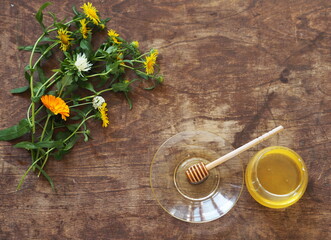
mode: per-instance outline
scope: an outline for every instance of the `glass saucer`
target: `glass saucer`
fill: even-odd
[[[201,223],[215,220],[223,216],[233,207],[239,198],[243,187],[243,166],[241,160],[237,157],[230,160],[211,170],[210,175],[203,183],[195,185],[189,183],[185,173],[186,169],[200,161],[208,163],[233,150],[233,147],[221,137],[211,133],[203,131],[189,131],[182,132],[170,138],[165,142],[161,146],[157,151],[152,161],[150,171],[150,182],[153,193],[160,206],[167,212],[174,217],[180,220],[193,223]]]

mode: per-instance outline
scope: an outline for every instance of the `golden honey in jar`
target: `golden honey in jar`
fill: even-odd
[[[275,208],[284,208],[293,204],[299,200],[304,193],[306,189],[308,181],[308,173],[305,164],[300,156],[295,152],[289,148],[278,146],[272,146],[264,149],[258,152],[250,161],[246,169],[245,180],[248,191],[255,200],[266,207]]]

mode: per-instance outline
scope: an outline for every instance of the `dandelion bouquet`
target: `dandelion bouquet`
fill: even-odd
[[[7,141],[19,138],[25,135],[30,135],[30,140],[17,143],[14,147],[27,149],[31,154],[32,163],[23,175],[17,187],[19,189],[28,173],[32,170],[37,172],[38,176],[42,174],[54,189],[53,181],[45,171],[44,168],[49,158],[60,159],[73,148],[79,137],[83,136],[85,143],[90,137],[90,131],[85,123],[90,119],[100,119],[102,128],[109,125],[107,102],[101,95],[106,92],[122,92],[126,98],[131,109],[132,105],[129,94],[132,89],[131,84],[138,80],[143,82],[146,90],[151,90],[164,81],[163,77],[158,74],[156,62],[158,54],[156,48],[141,54],[138,41],[128,42],[121,37],[114,29],[106,30],[106,23],[111,19],[101,19],[97,10],[91,3],[84,3],[79,10],[73,7],[73,18],[69,21],[60,21],[53,13],[49,12],[53,23],[46,27],[43,21],[44,16],[43,10],[52,3],[47,2],[41,6],[35,17],[42,29],[42,33],[32,46],[20,47],[20,49],[31,52],[28,64],[25,68],[25,77],[28,82],[27,86],[13,89],[11,93],[21,93],[29,90],[31,100],[26,117],[17,124],[6,129],[0,130],[0,140]],[[60,51],[63,56],[59,62],[58,68],[53,70],[51,76],[47,76],[42,63],[48,60]],[[98,30],[107,32],[107,36],[104,42],[97,47],[92,45],[92,37],[96,37]],[[138,77],[130,80],[125,77],[127,71],[131,71]],[[91,94],[80,94],[87,91]]]

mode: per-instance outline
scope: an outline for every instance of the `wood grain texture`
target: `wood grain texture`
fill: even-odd
[[[157,48],[160,53],[160,65],[165,78],[165,84],[154,91],[146,91],[136,88],[132,95],[135,104],[133,110],[129,110],[125,100],[121,95],[108,94],[111,124],[106,130],[101,128],[98,123],[91,121],[89,125],[94,139],[86,144],[82,142],[62,161],[49,161],[47,171],[56,184],[57,192],[52,192],[46,180],[30,173],[21,191],[14,191],[19,179],[29,165],[30,157],[26,151],[13,148],[14,142],[0,142],[0,239],[233,239],[328,239],[330,235],[331,209],[331,156],[330,152],[331,120],[331,4],[329,0],[264,1],[252,0],[208,0],[202,1],[146,0],[92,0],[93,4],[103,17],[111,17],[108,27],[117,30],[124,38],[139,41],[142,49]],[[270,145],[281,145],[289,147],[296,151],[305,159],[309,172],[309,184],[306,193],[298,203],[286,209],[274,210],[261,206],[253,200],[245,188],[235,208],[222,218],[206,224],[195,225],[182,222],[171,217],[159,207],[153,197],[149,184],[149,166],[154,153],[166,139],[179,132],[186,130],[205,130],[221,135],[237,147],[279,125],[283,125],[286,130],[280,135],[265,142],[242,155],[245,164],[257,150]],[[28,60],[28,54],[17,50],[17,46],[32,44],[40,32],[33,15],[44,1],[1,0],[1,24],[0,53],[1,57],[0,76],[2,87],[0,94],[0,127],[5,128],[17,122],[24,117],[29,101],[27,96],[10,95],[10,89],[25,85],[23,70]],[[83,2],[76,0],[65,0],[48,7],[62,18],[71,14],[72,5],[80,6]]]

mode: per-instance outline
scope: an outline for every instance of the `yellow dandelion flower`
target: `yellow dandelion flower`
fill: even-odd
[[[99,111],[101,115],[101,119],[103,123],[102,122],[102,127],[107,127],[109,124],[109,120],[107,114],[108,109],[107,108],[107,103],[104,102],[101,106],[100,108],[99,106]]]
[[[69,117],[69,108],[67,104],[59,97],[56,97],[52,95],[45,95],[41,97],[41,100],[42,102],[45,106],[47,108],[56,115],[59,114],[61,114],[62,119],[66,121],[66,117]]]
[[[146,73],[150,75],[154,73],[154,65],[156,64],[156,60],[157,58],[158,52],[157,50],[153,50],[150,55],[146,57],[144,62]]]
[[[118,32],[117,34],[115,30],[111,29],[108,31],[108,36],[112,39],[114,43],[119,44],[123,43],[119,41],[118,41],[117,37],[119,37],[119,36]]]
[[[131,44],[133,47],[138,48],[139,48],[139,42],[137,41],[133,41]]]
[[[111,37],[118,37],[119,35],[120,34],[116,33],[116,31],[112,29],[111,28],[108,32],[108,36]]]
[[[60,43],[61,43],[60,49],[64,51],[67,51],[70,45],[71,45],[70,41],[74,40],[74,39],[70,37],[70,32],[65,29],[62,28],[58,30],[58,34],[57,38],[58,38]]]
[[[82,7],[81,7],[83,10],[86,16],[91,20],[92,20],[95,25],[97,25],[101,22],[100,21],[98,14],[97,15],[98,10],[94,7],[92,5],[89,1],[88,3],[84,3]]]
[[[88,34],[91,30],[88,28],[87,27],[88,22],[87,22],[85,18],[81,20],[80,21],[81,26],[80,31],[84,39],[86,39],[88,36]]]

